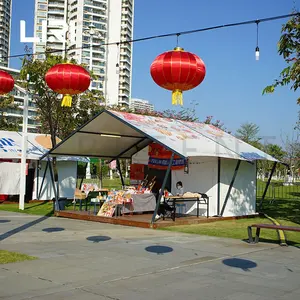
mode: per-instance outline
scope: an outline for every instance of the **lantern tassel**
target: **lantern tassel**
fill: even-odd
[[[172,105],[183,105],[183,100],[182,91],[177,89],[178,90],[174,90],[172,93]]]
[[[72,96],[70,95],[65,95],[63,98],[61,105],[63,107],[71,107],[72,101]]]

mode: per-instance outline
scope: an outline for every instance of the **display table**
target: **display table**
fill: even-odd
[[[123,213],[141,212],[154,211],[156,206],[156,199],[154,194],[150,193],[149,194],[145,193],[146,194],[132,194],[133,203],[133,211],[128,209],[129,208],[123,207]]]
[[[209,218],[209,197],[205,196],[207,197],[200,196],[198,197],[194,197],[176,196],[167,196],[169,197],[165,197],[165,202],[169,204],[172,208],[172,217],[173,221],[175,221],[176,209],[176,203],[189,202],[196,202],[197,204],[197,217],[199,217],[199,205],[201,204],[205,204],[207,207],[207,218]]]

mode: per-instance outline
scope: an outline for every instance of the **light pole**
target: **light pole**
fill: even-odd
[[[89,27],[89,30],[84,33],[88,33],[90,37],[90,50],[89,65],[89,69],[92,74],[93,66],[93,36],[96,35],[100,36],[100,33],[96,31],[96,27],[92,22]],[[86,169],[86,178],[89,179],[91,178],[90,166],[90,162],[88,162]],[[92,80],[91,80],[89,89],[92,91]],[[100,171],[101,169],[101,162],[100,164]],[[100,181],[100,186],[101,184],[101,179]]]
[[[21,158],[20,179],[20,187],[19,204],[19,208],[20,210],[24,210],[25,197],[26,191],[26,168],[27,146],[27,139],[28,117],[28,108],[29,94],[28,89],[29,79],[29,75],[28,73],[26,78],[27,82],[27,85],[25,89],[24,103],[23,108],[23,116],[22,137],[22,154]]]

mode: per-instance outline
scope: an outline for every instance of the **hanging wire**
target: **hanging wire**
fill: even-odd
[[[231,23],[202,28],[186,31],[171,33],[156,35],[145,37],[134,39],[127,41],[123,41],[107,43],[101,43],[98,45],[91,45],[86,47],[84,46],[71,49],[74,50],[78,50],[93,47],[105,46],[125,44],[126,43],[133,43],[150,40],[161,38],[163,38],[180,35],[187,35],[207,31],[219,29],[224,28],[239,26],[253,24],[259,22],[267,22],[287,18],[295,16],[299,16],[300,14],[299,12],[290,14],[271,17],[267,18],[246,21],[235,23]],[[28,54],[28,53],[6,56],[5,59],[12,58],[23,57],[27,55],[33,56],[43,54],[49,54],[58,52],[62,52],[62,50],[51,50],[43,52]]]
[[[180,33],[177,33],[176,35],[177,39],[176,46],[178,49],[179,45],[179,39]]]
[[[119,65],[119,60],[120,50],[119,43],[115,44],[117,45],[117,59],[116,68],[116,72],[118,75],[120,70]]]

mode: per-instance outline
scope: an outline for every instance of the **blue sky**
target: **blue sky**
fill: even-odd
[[[243,122],[253,122],[260,126],[260,136],[269,137],[269,143],[274,136],[276,142],[281,143],[281,135],[291,134],[296,121],[299,108],[296,103],[296,99],[299,95],[285,87],[279,88],[274,94],[261,96],[263,88],[274,80],[285,66],[283,59],[277,53],[277,43],[280,37],[281,26],[286,19],[259,24],[259,35],[260,60],[255,62],[256,32],[256,24],[248,25],[193,34],[180,37],[179,44],[186,50],[194,53],[201,57],[206,64],[207,72],[206,77],[202,84],[193,90],[184,93],[184,105],[189,106],[192,101],[198,102],[197,111],[200,120],[204,120],[207,115],[211,115],[225,123],[226,127],[234,132]],[[181,31],[217,25],[287,14],[291,13],[294,6],[299,9],[300,0],[212,0],[208,1],[190,0],[153,0],[149,1],[141,0],[135,0],[135,11],[134,34],[135,38],[158,34]],[[156,111],[173,108],[171,104],[171,93],[157,86],[152,80],[149,70],[151,64],[157,55],[176,46],[176,37],[167,38],[135,43],[133,49],[133,68],[132,97],[145,99],[151,101],[155,106]],[[11,41],[11,55],[24,53],[24,44],[20,43],[19,20],[25,20],[27,24],[27,35],[33,35],[34,5],[35,0],[13,0],[12,36]],[[11,67],[19,68],[21,63],[19,58],[11,59]]]

